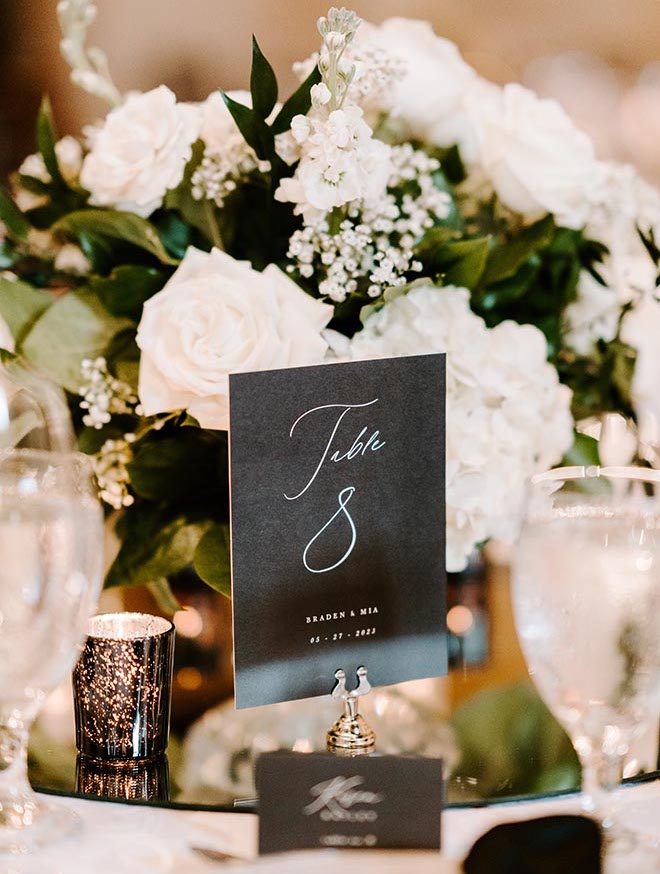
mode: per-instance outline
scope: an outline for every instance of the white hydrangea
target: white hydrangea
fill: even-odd
[[[547,361],[545,336],[535,326],[504,322],[491,330],[470,310],[468,290],[454,287],[438,288],[423,279],[407,293],[391,300],[366,318],[364,327],[342,350],[349,358],[359,359],[439,352],[447,352],[447,570],[461,571],[475,546],[491,537],[511,537],[515,530],[516,516],[527,477],[558,462],[573,441],[573,422],[570,411],[571,390],[559,383],[556,371]]]
[[[567,307],[565,314],[566,320],[565,340],[578,354],[588,356],[593,350],[594,345],[598,340],[611,341],[616,337],[621,313],[621,306],[616,290],[607,285],[597,281],[588,271],[582,271],[578,282],[577,299]]]
[[[660,374],[660,346],[658,339],[660,328],[660,304],[656,287],[657,271],[642,243],[638,230],[654,233],[656,241],[660,241],[660,192],[642,179],[634,167],[612,163],[603,163],[601,185],[589,193],[590,213],[585,231],[588,236],[604,243],[610,251],[599,271],[612,295],[621,307],[632,303],[632,309],[622,318],[621,339],[635,349],[637,358],[632,387],[632,397],[641,431],[645,429],[645,422],[657,423],[660,419],[657,385]]]
[[[100,128],[95,131],[90,142],[90,151],[84,159],[80,176],[81,183],[90,193],[90,204],[98,206],[110,206],[146,217],[161,205],[167,191],[176,187],[183,177],[185,167],[192,155],[192,145],[199,135],[199,112],[196,107],[177,103],[175,96],[166,86],[160,86],[148,92],[130,94],[122,105],[111,111]]]

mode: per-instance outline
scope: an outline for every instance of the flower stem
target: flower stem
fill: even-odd
[[[204,211],[211,239],[215,247],[224,251],[224,247],[222,238],[215,214],[214,206],[210,200],[206,199],[204,202]]]

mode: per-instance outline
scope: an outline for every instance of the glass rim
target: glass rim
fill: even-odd
[[[560,482],[597,479],[616,479],[660,484],[660,470],[630,465],[624,466],[574,465],[554,468],[533,476],[528,480],[532,486],[545,482]]]
[[[0,449],[0,465],[5,461],[12,458],[39,461],[50,461],[56,464],[76,462],[89,467],[92,471],[92,462],[90,456],[78,450],[53,450],[32,448],[10,447],[11,448]]]
[[[88,626],[87,639],[91,641],[109,641],[126,644],[165,637],[175,632],[175,626],[173,622],[165,617],[138,611],[112,611],[105,613],[100,613],[93,616],[88,620]],[[96,622],[100,625],[109,624],[118,618],[127,619],[156,620],[166,626],[159,631],[151,631],[145,630],[142,634],[130,636],[115,636],[94,632],[93,627]]]

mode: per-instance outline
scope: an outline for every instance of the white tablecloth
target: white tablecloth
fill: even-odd
[[[173,810],[79,799],[45,798],[49,802],[66,805],[77,812],[82,823],[78,832],[31,856],[18,857],[0,856],[0,873],[5,874],[151,874],[155,872],[179,872],[183,874],[209,874],[215,870],[234,870],[249,874],[333,874],[340,870],[336,853],[341,852],[341,866],[352,874],[431,874],[458,874],[461,861],[477,838],[497,823],[558,813],[579,813],[577,798],[499,805],[478,809],[447,810],[443,815],[443,854],[417,851],[403,852],[342,851],[322,850],[256,859],[257,819],[255,815]],[[622,822],[653,837],[660,846],[660,786],[658,782],[623,789],[620,793]],[[659,874],[660,866],[628,856],[624,864],[608,871],[636,874]],[[210,862],[190,848],[197,846],[227,852],[247,860],[220,864]]]

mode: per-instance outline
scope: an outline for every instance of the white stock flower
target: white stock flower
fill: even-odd
[[[469,309],[469,291],[455,287],[438,288],[422,280],[406,294],[395,298],[366,318],[364,327],[341,352],[355,359],[447,352],[447,570],[461,571],[475,545],[493,536],[511,537],[527,477],[556,463],[573,442],[573,422],[570,412],[570,390],[559,383],[556,371],[546,360],[546,343],[542,333],[534,326],[505,322],[491,330]]]
[[[477,133],[478,160],[503,204],[531,221],[549,213],[553,214],[558,224],[571,228],[581,228],[586,222],[590,212],[589,193],[602,182],[602,165],[595,160],[592,143],[587,135],[578,130],[557,101],[541,99],[524,87],[513,82],[486,99],[480,99],[470,105],[470,116]]]
[[[344,108],[327,112],[323,109],[315,110],[312,116],[296,116],[292,123],[292,137],[299,146],[300,163],[293,177],[283,179],[275,194],[276,199],[296,204],[295,212],[303,215],[306,221],[313,220],[323,214],[356,201],[372,204],[384,196],[391,171],[391,151],[389,146],[373,138],[372,131],[364,120],[362,110],[354,104],[348,104]]]
[[[101,128],[96,131],[91,142],[91,150],[84,160],[80,177],[81,184],[91,193],[90,204],[100,206],[110,206],[146,217],[161,205],[167,190],[177,187],[183,176],[185,167],[191,156],[192,143],[197,139],[199,130],[199,112],[197,108],[186,104],[177,104],[175,96],[166,86],[160,86],[146,93],[130,94],[123,104],[108,114]]]
[[[228,373],[298,366],[322,362],[328,347],[321,332],[332,316],[332,307],[310,297],[274,265],[269,265],[262,273],[216,249],[207,254],[190,246],[178,269],[162,290],[146,302],[136,340],[142,352],[139,377],[139,397],[145,416],[185,408],[204,428],[223,429],[228,427]]]

